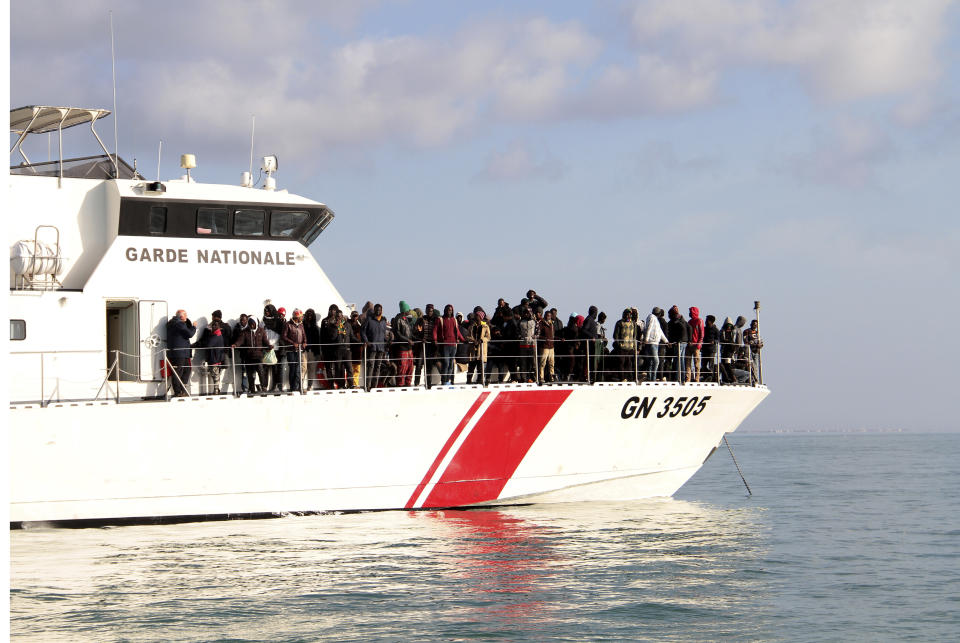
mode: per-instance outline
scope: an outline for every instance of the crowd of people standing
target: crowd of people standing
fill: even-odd
[[[345,311],[332,304],[320,320],[313,309],[295,309],[288,321],[285,308],[266,305],[261,319],[242,313],[235,324],[226,323],[218,309],[195,343],[190,343],[197,329],[182,310],[168,322],[168,352],[174,395],[186,395],[194,349],[199,363],[205,364],[210,391],[218,395],[229,355],[236,356],[232,368],[245,393],[303,391],[315,388],[365,388],[453,384],[456,371],[466,372],[466,383],[536,382],[547,383],[614,381],[716,382],[729,385],[759,382],[761,342],[756,319],[746,328],[746,317],[727,318],[718,326],[714,314],[701,318],[698,307],[688,307],[688,317],[675,305],[666,312],[657,306],[643,319],[635,307],[625,308],[608,337],[605,313],[590,305],[585,316],[572,312],[565,323],[543,297],[531,289],[516,307],[501,298],[489,317],[481,305],[464,316],[448,304],[440,311],[430,303],[420,310],[400,300],[397,314],[388,320],[381,304],[366,303],[360,311]]]

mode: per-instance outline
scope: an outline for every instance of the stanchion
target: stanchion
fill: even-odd
[[[537,347],[537,341],[534,337],[533,344],[533,367],[535,374],[535,381],[537,385],[541,385],[540,376],[539,359]]]
[[[120,404],[120,378],[119,355],[119,350],[115,350],[115,357],[114,366],[116,370],[115,380],[116,392],[115,398],[116,404]]]
[[[240,386],[238,386],[239,382],[237,378],[236,363],[236,356],[235,347],[231,346],[231,366],[232,376],[234,388],[234,396],[239,398],[240,392]]]
[[[586,356],[585,362],[586,374],[586,383],[589,384],[591,383],[590,360],[590,352],[589,347],[590,341],[585,338]]]

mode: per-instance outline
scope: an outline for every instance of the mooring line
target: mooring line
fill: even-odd
[[[752,492],[749,486],[735,457],[731,447],[725,435],[724,434],[723,440],[726,445],[735,465],[740,476],[748,492],[748,494],[752,496]]]

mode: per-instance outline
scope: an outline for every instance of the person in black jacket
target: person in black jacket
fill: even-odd
[[[207,366],[207,373],[209,380],[209,385],[214,395],[220,395],[220,376],[225,363],[225,354],[224,347],[226,346],[224,329],[229,329],[216,315],[219,311],[215,311],[214,318],[206,327],[201,336],[199,344],[203,351],[202,357]]]
[[[240,348],[240,357],[248,385],[248,392],[262,392],[266,387],[264,368],[262,361],[265,350],[269,345],[269,341],[263,329],[259,327],[256,318],[249,318],[244,329],[238,332],[234,337],[232,348]],[[259,380],[259,386],[256,385]]]
[[[584,345],[585,357],[589,356],[589,364],[585,359],[584,364],[585,371],[582,374],[583,380],[588,382],[597,380],[600,352],[599,342],[597,340],[599,336],[599,326],[597,320],[598,310],[596,306],[590,306],[588,310],[588,315],[584,320],[580,330],[580,338],[585,340]]]
[[[701,381],[717,381],[717,345],[720,340],[720,331],[716,325],[716,317],[713,315],[707,315],[705,319],[704,335],[702,345],[701,357],[702,361],[701,368]]]
[[[320,329],[317,320],[316,313],[313,308],[309,308],[304,312],[303,319],[303,324],[306,335],[307,346],[304,354],[306,358],[306,377],[304,381],[304,390],[312,390],[318,384],[317,375],[317,366],[321,353]]]
[[[180,397],[190,395],[188,390],[191,368],[192,350],[190,340],[196,333],[196,324],[190,321],[185,310],[181,309],[168,321],[167,330],[168,361],[172,365],[174,372],[173,383],[174,395]]]
[[[678,307],[674,305],[669,311],[670,320],[667,324],[667,337],[670,344],[670,357],[666,370],[671,376],[675,376],[678,382],[683,383],[686,366],[686,346],[690,339],[690,329],[689,324],[684,318]]]

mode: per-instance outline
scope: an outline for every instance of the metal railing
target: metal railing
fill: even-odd
[[[287,346],[193,348],[183,351],[161,350],[155,372],[142,373],[129,370],[129,363],[142,364],[141,355],[119,351],[44,351],[11,353],[11,357],[37,357],[39,397],[10,395],[13,403],[109,400],[116,403],[184,397],[281,393],[305,393],[313,390],[406,387],[430,388],[464,383],[482,386],[516,382],[543,385],[624,382],[640,383],[661,381],[756,386],[762,384],[761,354],[745,344],[703,344],[698,352],[692,344],[645,344],[641,342],[611,347],[607,339],[557,338],[549,349],[545,340],[490,339],[482,352],[472,341],[453,344],[414,342],[412,346],[386,342],[382,346],[357,342],[306,345],[302,348]],[[91,380],[66,380],[63,372],[51,372],[51,362],[59,363],[65,355],[86,356],[86,364],[67,363],[67,376],[76,377],[77,372],[89,372],[93,362],[103,358],[104,368]],[[63,394],[63,383],[69,381],[80,394]],[[20,365],[21,378],[31,376]]]

